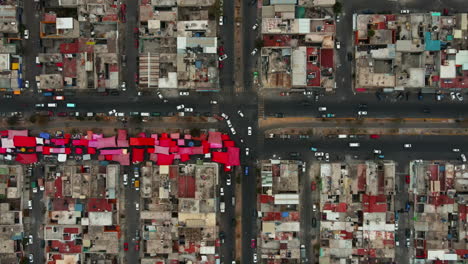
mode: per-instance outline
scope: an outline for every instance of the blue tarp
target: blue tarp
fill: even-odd
[[[75,211],[81,211],[79,212],[83,211],[83,205],[78,203],[76,204],[75,205]]]
[[[429,32],[425,32],[425,50],[428,51],[439,51],[441,48],[441,41],[439,40],[432,40],[431,37],[431,33]]]
[[[189,147],[193,147],[194,146],[194,142],[193,141],[189,141],[188,144]]]
[[[43,132],[42,131],[39,135],[40,138],[49,139],[50,139],[50,134]]]
[[[199,69],[202,67],[202,62],[200,61],[196,61],[195,63],[195,67]]]
[[[285,218],[289,216],[289,212],[282,212],[281,215],[284,219]]]

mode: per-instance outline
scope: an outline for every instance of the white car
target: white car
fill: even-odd
[[[189,94],[190,93],[186,91],[183,91],[179,92],[179,95],[182,96],[188,96]]]
[[[31,245],[33,244],[33,237],[34,236],[30,235],[28,237],[28,244]]]
[[[24,32],[24,39],[29,39],[29,30],[25,29]]]
[[[467,161],[465,154],[461,154],[460,157],[463,163],[466,163]]]
[[[249,156],[250,149],[248,148],[245,149],[246,156]]]
[[[116,114],[117,113],[116,109],[113,109],[111,110],[107,113],[111,116]]]
[[[123,174],[123,182],[125,186],[128,185],[128,174]]]
[[[240,110],[236,113],[238,113],[240,117],[244,117],[244,115],[242,111]]]
[[[214,104],[212,105],[217,104],[217,101],[216,100],[212,100],[211,99],[210,104]]]
[[[220,196],[224,196],[224,188],[222,187],[220,187]]]
[[[461,93],[459,92],[456,93],[456,97],[459,101],[463,101],[463,97]]]
[[[181,110],[185,108],[185,107],[182,103],[180,106],[179,104],[176,108],[177,110]]]
[[[223,24],[223,16],[220,16],[219,19],[219,25],[222,26]]]
[[[249,136],[252,135],[252,127],[249,126],[248,129],[248,134]]]
[[[37,108],[41,108],[45,107],[45,105],[41,103],[37,104],[35,104],[36,109]]]
[[[157,95],[159,99],[163,99],[163,97],[162,93],[158,91],[157,94]]]
[[[257,255],[255,252],[253,255],[253,262],[256,263],[257,263],[258,257],[257,259]]]
[[[135,205],[136,211],[139,211],[139,203],[136,203]]]
[[[380,150],[374,149],[373,152],[375,154],[380,154],[383,152]]]
[[[328,163],[329,159],[329,153],[325,153],[325,159]]]
[[[322,152],[315,152],[315,154],[313,154],[317,157],[320,156],[324,156],[324,153]]]
[[[125,92],[126,86],[126,82],[122,82],[121,86],[122,90],[124,90]]]
[[[252,27],[252,30],[256,30],[258,27],[259,26],[257,22],[256,25],[255,23]]]
[[[185,107],[184,112],[193,112],[193,108],[186,108]]]
[[[359,110],[358,115],[363,116],[367,115],[367,111],[360,111]]]
[[[255,55],[257,53],[258,49],[257,48],[253,48],[255,49],[251,52],[251,55]]]
[[[412,144],[404,144],[404,148],[411,148],[412,146]]]
[[[222,113],[221,116],[225,119],[229,119],[229,116],[224,113]]]
[[[32,200],[28,200],[28,207],[31,211],[32,209]]]
[[[408,14],[411,12],[409,10],[405,9],[404,9],[400,11],[402,15],[403,14]]]
[[[232,127],[231,126],[231,131],[234,136],[236,133],[235,129]]]
[[[325,107],[320,107],[319,106],[318,111],[327,111],[327,108]]]
[[[229,187],[231,184],[231,177],[228,173],[226,180],[226,183]]]
[[[453,152],[460,152],[460,149],[456,148],[452,149]]]
[[[337,50],[340,49],[341,45],[339,41],[336,41],[336,48]]]
[[[395,222],[395,230],[398,230],[398,222]]]
[[[220,62],[221,61],[225,61],[223,60],[227,59],[227,54],[224,54],[218,58]]]
[[[57,104],[55,103],[49,103],[46,105],[50,108],[54,108],[57,107]]]
[[[228,120],[226,121],[229,128],[233,127],[232,126],[232,124],[230,120]]]
[[[25,83],[25,88],[29,88],[29,80],[26,80]]]

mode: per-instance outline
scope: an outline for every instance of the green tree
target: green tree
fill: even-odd
[[[333,6],[333,12],[336,14],[340,14],[342,11],[342,6],[341,2],[339,2],[337,1]]]
[[[29,121],[32,123],[36,123],[37,119],[37,115],[35,114],[34,114],[29,117]]]
[[[375,35],[375,31],[371,29],[371,30],[368,31],[368,37],[373,37]]]
[[[9,126],[13,126],[17,124],[19,121],[19,120],[18,116],[14,115],[15,116],[12,116],[7,119],[7,123]]]

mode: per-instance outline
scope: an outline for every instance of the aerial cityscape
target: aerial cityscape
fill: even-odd
[[[281,264],[468,264],[468,46],[468,0],[0,0],[0,237],[0,264],[241,264],[248,263]]]

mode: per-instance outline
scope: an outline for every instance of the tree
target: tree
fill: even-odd
[[[201,132],[199,128],[192,128],[191,130],[190,128],[190,133],[192,137],[199,137]]]
[[[340,14],[342,11],[342,6],[341,2],[336,2],[333,6],[333,12],[336,14]]]
[[[34,114],[29,117],[29,121],[32,123],[36,123],[37,119],[37,115],[35,114]]]
[[[368,31],[368,37],[373,37],[375,35],[375,31],[371,29],[371,30]]]
[[[7,123],[9,126],[13,126],[17,124],[19,120],[18,116],[14,115],[15,116],[12,116],[7,119]]]
[[[256,48],[261,49],[263,46],[263,40],[261,38],[257,38],[255,41],[255,46]]]
[[[38,124],[42,126],[47,124],[49,121],[49,117],[47,116],[39,116],[37,119]]]

